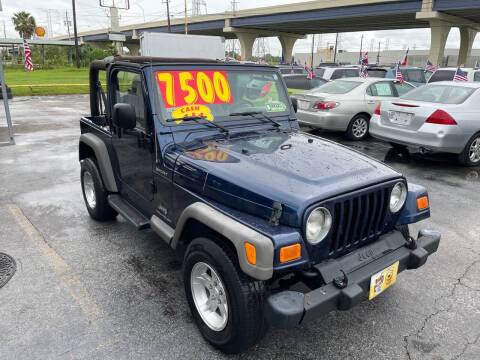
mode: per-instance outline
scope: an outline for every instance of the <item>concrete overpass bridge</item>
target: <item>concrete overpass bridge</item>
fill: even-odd
[[[300,3],[260,8],[198,16],[189,18],[188,31],[191,34],[215,35],[227,38],[238,38],[241,46],[242,59],[247,60],[251,58],[254,41],[259,37],[278,37],[282,47],[282,54],[287,61],[292,58],[292,52],[296,39],[304,38],[306,34],[420,28],[431,28],[431,38],[430,60],[437,65],[441,64],[447,38],[451,28],[457,26],[460,30],[461,38],[458,64],[465,63],[470,53],[475,36],[480,29],[480,0],[318,0]],[[167,20],[123,26],[119,29],[126,37],[125,44],[133,55],[139,52],[139,36],[144,32],[167,32]],[[100,45],[109,43],[109,29],[101,29],[77,34],[81,41]],[[171,32],[184,33],[184,19],[171,19]],[[60,40],[68,37],[59,37]]]

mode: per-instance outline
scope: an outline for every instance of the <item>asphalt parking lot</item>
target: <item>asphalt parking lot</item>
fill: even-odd
[[[10,104],[18,145],[0,148],[0,251],[10,254],[17,261],[17,273],[0,291],[0,359],[217,359],[226,357],[205,343],[193,322],[184,294],[180,262],[164,242],[149,230],[138,232],[120,217],[114,222],[99,223],[89,219],[80,190],[78,154],[79,116],[88,112],[88,96],[70,96],[15,98]],[[371,302],[365,302],[348,312],[336,312],[291,331],[271,329],[262,342],[237,358],[294,359],[480,359],[480,169],[459,167],[448,157],[394,154],[388,145],[371,139],[360,143],[347,142],[340,134],[320,134],[343,143],[387,163],[405,174],[409,181],[426,186],[430,194],[432,217],[413,228],[428,227],[440,230],[443,236],[438,252],[419,270],[402,273],[393,287]],[[6,138],[6,127],[0,127],[0,142]],[[0,126],[6,125],[2,115]]]

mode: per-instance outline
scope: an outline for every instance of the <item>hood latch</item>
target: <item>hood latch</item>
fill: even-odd
[[[272,213],[269,221],[271,225],[278,226],[279,224],[279,220],[282,214],[282,204],[279,202],[275,201],[274,203],[273,201],[272,212]]]

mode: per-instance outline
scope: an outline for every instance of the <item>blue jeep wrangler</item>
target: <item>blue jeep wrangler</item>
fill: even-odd
[[[150,228],[183,257],[185,292],[192,314],[203,336],[213,345],[227,353],[239,352],[255,344],[265,333],[268,325],[289,329],[333,310],[347,310],[364,299],[372,299],[394,283],[399,272],[420,267],[439,246],[440,233],[429,230],[421,230],[416,239],[410,236],[407,226],[430,216],[427,190],[420,186],[409,184],[402,175],[379,162],[336,143],[299,131],[295,110],[278,69],[270,66],[235,64],[198,59],[177,59],[134,57],[117,57],[91,63],[90,72],[90,96],[91,116],[82,118],[80,124],[79,157],[81,165],[81,183],[87,210],[92,218],[99,221],[114,219],[119,213],[139,230]],[[99,79],[105,79],[107,87],[103,87]]]

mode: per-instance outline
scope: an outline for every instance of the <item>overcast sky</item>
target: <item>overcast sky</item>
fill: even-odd
[[[48,0],[44,1],[32,0],[2,0],[3,10],[0,14],[0,18],[5,26],[6,37],[17,37],[11,19],[13,13],[23,10],[30,12],[36,19],[38,25],[48,28],[50,23],[53,35],[67,34],[67,28],[65,24],[66,12],[71,21],[71,0]],[[339,49],[358,51],[360,47],[360,40],[362,33],[364,37],[364,48],[371,50],[377,49],[379,40],[383,50],[387,45],[389,49],[428,49],[430,41],[430,29],[405,30],[375,31],[340,34],[340,40]],[[166,19],[166,8],[163,0],[130,0],[130,9],[126,11],[120,11],[120,21],[121,25],[151,21]],[[76,0],[78,28],[78,32],[109,27],[110,21],[108,10],[99,6],[99,0],[80,0]],[[255,2],[251,0],[237,0],[237,9],[243,9],[255,7],[259,4],[264,6],[301,2],[304,0],[264,0]],[[223,12],[231,9],[231,0],[205,0],[207,13]],[[183,17],[184,0],[170,0],[170,11],[173,17]],[[459,48],[459,33],[457,28],[453,28],[448,38],[447,47],[452,48]],[[317,45],[323,47],[335,41],[335,34],[317,35]],[[310,52],[311,41],[307,40],[298,40],[295,45],[294,52]],[[266,46],[271,53],[277,55],[281,54],[281,46],[277,39],[269,39]],[[478,36],[474,44],[475,49],[480,47],[480,36]],[[191,14],[192,0],[187,0],[189,13]],[[117,4],[128,0],[114,0]],[[205,6],[200,10],[205,14]],[[107,2],[113,0],[100,0]]]

